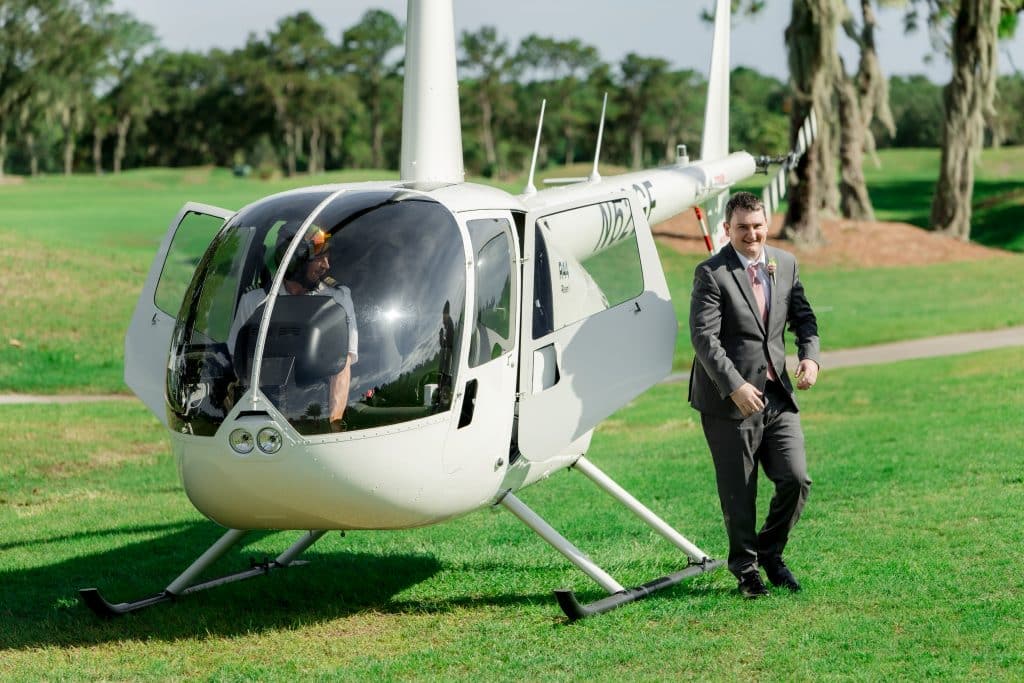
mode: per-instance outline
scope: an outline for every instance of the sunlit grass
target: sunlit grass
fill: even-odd
[[[307,554],[312,564],[218,589],[110,622],[99,621],[75,600],[78,587],[97,585],[115,601],[139,597],[160,589],[221,533],[191,507],[180,489],[160,426],[137,403],[0,407],[0,442],[7,444],[0,474],[0,678],[7,680],[70,679],[192,679],[401,678],[463,680],[783,679],[787,680],[963,678],[1013,680],[1024,667],[1024,582],[1014,560],[1023,542],[1024,468],[1019,449],[1024,349],[826,372],[815,390],[800,394],[814,488],[787,555],[806,589],[796,596],[777,591],[763,601],[743,602],[725,570],[688,581],[651,598],[572,626],[565,624],[549,590],[568,585],[588,600],[601,595],[594,585],[505,511],[481,511],[446,524],[411,531],[330,533]],[[656,387],[598,428],[588,457],[708,552],[721,557],[727,549],[710,463],[695,412],[685,406],[685,384]],[[575,472],[568,471],[523,492],[523,499],[627,586],[678,569],[684,558]],[[293,535],[264,533],[220,562],[219,571],[232,571],[283,548]],[[771,488],[761,481],[762,514]]]

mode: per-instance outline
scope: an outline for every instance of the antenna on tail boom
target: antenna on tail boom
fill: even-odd
[[[537,190],[534,184],[535,167],[537,163],[545,109],[546,107],[546,99],[543,98],[540,113],[535,142],[529,175],[526,185],[522,193],[525,196],[530,196],[536,194]]]
[[[598,166],[603,136],[603,129],[605,121],[606,109],[608,96],[606,91],[604,94],[597,141],[593,164],[592,172],[589,177],[589,182],[599,182],[601,178],[598,170]]]

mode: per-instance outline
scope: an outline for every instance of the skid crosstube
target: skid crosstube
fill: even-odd
[[[97,588],[87,588],[79,590],[79,597],[89,609],[102,618],[116,617],[179,598],[186,595],[230,583],[268,574],[272,570],[307,564],[296,558],[324,535],[325,531],[321,530],[308,532],[274,560],[266,560],[262,562],[252,562],[249,569],[229,574],[201,582],[195,582],[196,578],[246,534],[243,530],[230,529],[162,592],[136,601],[117,603],[111,603],[104,598]]]
[[[579,603],[572,590],[564,589],[554,591],[557,601],[570,621],[605,612],[644,597],[689,578],[722,567],[723,561],[712,559],[698,547],[640,502],[582,455],[572,466],[667,540],[685,553],[688,559],[688,566],[680,571],[653,580],[634,588],[627,589],[532,510],[510,491],[506,491],[497,501],[512,513],[556,550],[610,594],[606,597],[585,605]]]

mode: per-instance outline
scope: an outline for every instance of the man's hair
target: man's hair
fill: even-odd
[[[741,191],[732,195],[726,204],[725,213],[725,222],[731,224],[731,220],[734,210],[738,208],[747,211],[753,211],[764,210],[764,206],[762,200],[751,192]]]

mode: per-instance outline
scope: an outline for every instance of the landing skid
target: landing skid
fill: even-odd
[[[249,569],[194,584],[195,579],[241,539],[247,531],[233,529],[228,531],[163,591],[152,596],[131,602],[109,603],[96,588],[80,589],[79,595],[83,603],[97,615],[104,618],[111,618],[177,599],[186,595],[222,585],[267,574],[272,570],[307,564],[296,558],[324,535],[326,531],[312,531],[307,533],[274,560],[255,564]]]
[[[583,456],[573,466],[635,514],[644,522],[685,553],[689,560],[688,566],[680,571],[658,578],[634,588],[626,589],[509,491],[499,502],[608,592],[610,596],[585,605],[579,603],[571,589],[555,590],[555,597],[566,616],[572,621],[604,612],[648,596],[657,591],[677,584],[686,579],[722,567],[722,561],[712,560],[706,554],[651,511]]]

